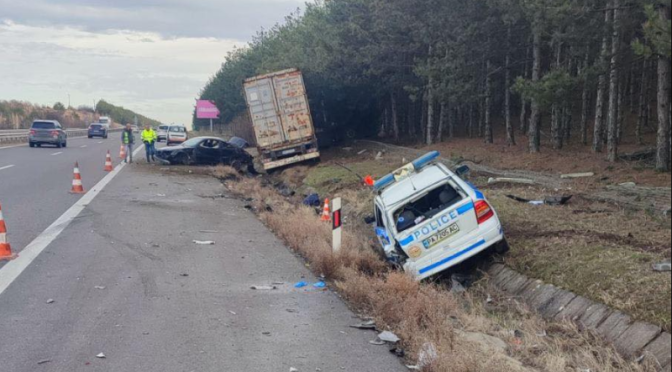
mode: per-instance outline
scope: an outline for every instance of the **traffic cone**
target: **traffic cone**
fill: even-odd
[[[327,222],[331,221],[330,202],[328,198],[326,199],[325,200],[324,211],[322,216],[321,219],[323,222]]]
[[[15,259],[17,257],[14,253],[13,255],[10,244],[7,242],[6,235],[7,230],[2,211],[2,208],[0,204],[0,261],[11,260]]]
[[[371,175],[368,176],[364,178],[364,182],[367,186],[374,187],[375,185],[375,181]]]
[[[119,159],[125,160],[127,156],[126,153],[125,146],[123,145],[121,145],[119,157],[121,158]]]
[[[111,155],[109,149],[106,156],[105,169],[106,170],[104,171],[109,172],[113,171],[114,168],[113,167]]]
[[[71,193],[74,194],[81,194],[85,193],[85,191],[82,184],[81,174],[80,173],[78,162],[75,165],[74,171],[74,175]]]

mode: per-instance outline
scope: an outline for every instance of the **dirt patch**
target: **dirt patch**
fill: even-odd
[[[668,246],[660,245],[653,245],[650,243],[639,241],[632,235],[626,237],[614,234],[583,230],[567,230],[545,231],[532,231],[528,229],[508,227],[507,232],[508,236],[515,239],[529,239],[552,238],[570,238],[581,237],[593,242],[600,241],[630,246],[638,249],[644,252],[669,253],[670,250]]]

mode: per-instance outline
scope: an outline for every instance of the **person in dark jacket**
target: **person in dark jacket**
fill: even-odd
[[[131,124],[127,124],[123,132],[121,137],[122,143],[126,148],[126,159],[123,160],[127,163],[133,163],[133,149],[135,141],[133,130]]]

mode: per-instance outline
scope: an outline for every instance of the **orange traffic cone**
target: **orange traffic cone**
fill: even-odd
[[[85,193],[83,186],[80,172],[78,162],[75,165],[74,171],[74,175],[71,193],[74,194],[81,194]]]
[[[121,158],[119,159],[125,160],[127,156],[126,153],[126,147],[123,145],[121,145],[119,157]]]
[[[113,167],[111,155],[109,149],[106,156],[105,169],[106,170],[104,171],[109,172],[113,171],[114,168]]]
[[[368,176],[364,178],[364,182],[367,186],[374,187],[375,185],[375,181],[371,175]]]
[[[324,211],[322,216],[321,219],[324,222],[328,222],[331,220],[330,203],[329,198],[325,199]]]
[[[7,242],[6,235],[7,230],[2,211],[2,208],[0,204],[0,261],[11,260],[15,259],[17,257],[14,253],[13,255],[10,244]]]

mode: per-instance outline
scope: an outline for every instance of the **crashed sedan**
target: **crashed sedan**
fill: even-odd
[[[468,167],[463,167],[454,173],[438,161],[439,153],[433,152],[396,171],[375,183],[375,214],[376,232],[383,252],[390,262],[400,266],[418,280],[423,280],[447,270],[485,251],[504,253],[509,249],[498,215],[481,192],[469,183],[462,180],[459,175],[468,173]]]
[[[243,170],[254,171],[254,162],[253,157],[242,148],[219,138],[213,137],[198,137],[186,141],[178,146],[165,147],[157,150],[156,155],[163,163],[174,165],[227,165],[239,170]]]

